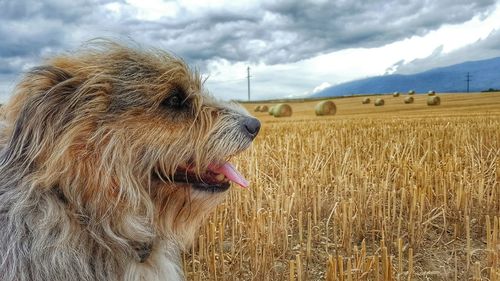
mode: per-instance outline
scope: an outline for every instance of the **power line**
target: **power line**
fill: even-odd
[[[468,71],[466,76],[467,88],[467,94],[469,91],[469,85],[471,80],[471,76],[469,72]]]

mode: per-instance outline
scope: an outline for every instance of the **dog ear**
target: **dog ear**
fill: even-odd
[[[72,108],[76,105],[71,103],[73,94],[75,93],[82,82],[63,69],[55,66],[41,66],[31,70],[17,87],[16,92],[7,110],[7,119],[12,125],[10,137],[7,142],[2,158],[2,163],[8,163],[14,161],[22,161],[24,167],[27,168],[44,152],[51,151],[54,141],[62,132],[73,117]]]

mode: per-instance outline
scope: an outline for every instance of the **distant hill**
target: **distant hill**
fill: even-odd
[[[312,95],[311,97],[318,97],[341,96],[357,94],[366,94],[389,93],[397,91],[404,93],[414,89],[417,93],[427,92],[431,90],[438,92],[466,92],[466,75],[468,71],[472,77],[469,85],[470,91],[477,92],[489,89],[500,89],[500,57],[478,61],[472,61],[445,67],[437,68],[411,75],[402,75],[398,74],[379,76],[343,83],[338,85],[332,86]]]

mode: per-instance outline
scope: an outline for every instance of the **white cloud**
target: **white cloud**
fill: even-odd
[[[316,93],[321,91],[331,86],[331,84],[327,82],[324,82],[314,88],[312,92],[312,93]]]

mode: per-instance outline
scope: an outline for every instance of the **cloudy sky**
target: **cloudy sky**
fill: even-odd
[[[0,102],[7,100],[17,80],[22,73],[52,55],[73,50],[92,38],[103,37],[134,41],[140,44],[168,50],[185,59],[192,67],[197,67],[208,79],[205,85],[212,94],[223,99],[247,99],[247,67],[250,67],[252,99],[303,96],[331,85],[359,78],[390,73],[415,73],[435,67],[500,56],[500,1],[488,0],[477,1],[465,0],[373,0],[249,1],[231,0],[200,1],[130,0],[0,0]]]

